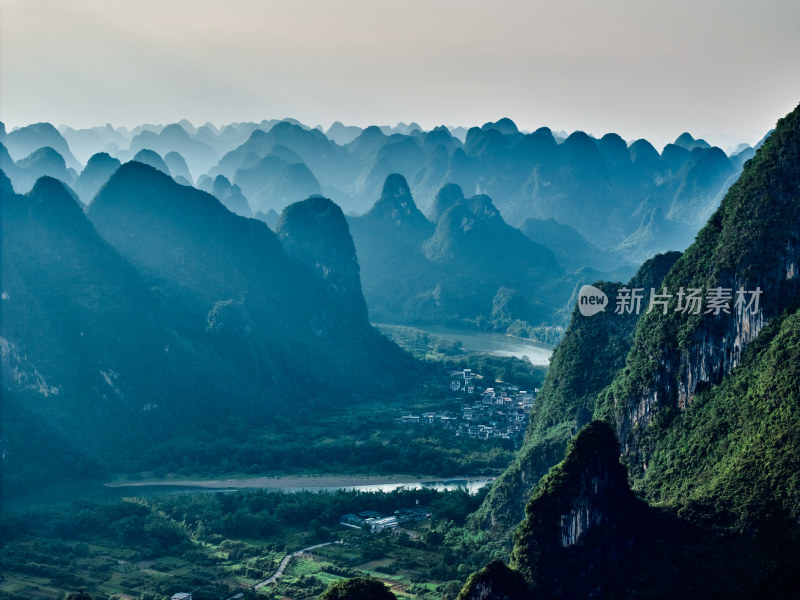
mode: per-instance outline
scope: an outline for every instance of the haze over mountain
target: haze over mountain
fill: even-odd
[[[147,460],[140,450],[179,436],[227,435],[223,424],[230,416],[268,427],[291,406],[294,412],[312,409],[333,392],[326,383],[334,372],[352,374],[337,387],[336,396],[340,402],[356,402],[361,395],[383,389],[400,370],[412,377],[407,357],[368,324],[358,284],[357,264],[343,216],[324,205],[308,204],[300,219],[286,217],[283,236],[297,260],[288,255],[277,236],[265,224],[229,213],[213,196],[179,184],[150,166],[131,161],[118,168],[84,212],[76,198],[60,181],[42,177],[27,196],[15,195],[6,176],[2,175],[3,277],[2,323],[5,448],[4,478],[7,491],[19,489],[58,473],[63,477]],[[339,234],[320,239],[304,229],[301,221],[326,224]],[[334,279],[315,264],[305,265],[309,250],[315,257],[340,275]],[[57,446],[64,460],[47,461]]]
[[[44,176],[52,177],[70,185],[76,177],[75,172],[67,167],[63,156],[49,146],[45,146],[33,151],[27,156],[17,161],[11,172],[14,177],[13,183],[16,188],[24,192],[30,191],[37,179]]]
[[[61,155],[68,167],[77,171],[81,171],[81,165],[71,153],[68,143],[55,127],[49,123],[36,123],[7,132],[2,141],[14,160],[19,160],[33,153],[37,150],[44,147],[50,147]]]
[[[292,119],[232,124],[219,128],[208,123],[198,128],[186,120],[168,125],[143,125],[130,130],[108,126],[82,130],[63,128],[64,136],[48,124],[38,124],[8,132],[5,137],[13,161],[25,158],[19,153],[48,145],[64,157],[66,166],[75,172],[69,175],[36,169],[25,176],[9,166],[6,171],[13,180],[30,187],[38,174],[52,174],[72,185],[81,168],[70,152],[67,137],[79,147],[82,156],[105,152],[123,162],[136,156],[168,170],[185,185],[222,175],[240,190],[251,212],[281,211],[287,205],[319,193],[330,197],[347,213],[365,213],[379,197],[386,177],[394,172],[404,176],[422,213],[433,214],[436,195],[448,184],[458,185],[468,195],[487,194],[508,223],[520,227],[530,218],[569,226],[596,248],[595,260],[578,265],[562,255],[569,269],[588,266],[609,268],[606,259],[640,263],[656,252],[684,249],[717,205],[753,150],[746,146],[730,156],[685,132],[660,153],[645,139],[629,144],[614,133],[597,139],[577,131],[561,139],[544,126],[531,133],[523,132],[507,117],[467,129],[438,127],[426,132],[417,124],[360,128],[333,125],[326,134]],[[549,228],[547,235],[561,234],[576,240],[570,230]],[[137,153],[150,150],[162,157],[163,164]],[[250,214],[236,194],[235,207],[240,214]],[[554,245],[564,247],[565,240],[553,240]]]
[[[531,133],[523,132],[507,117],[463,131],[463,141],[445,126],[425,131],[415,124],[394,127],[338,128],[343,145],[293,119],[196,127],[186,120],[166,126],[145,124],[131,130],[106,127],[78,131],[62,128],[85,152],[93,141],[102,148],[115,148],[101,168],[97,158],[79,175],[65,167],[56,151],[40,149],[20,161],[0,157],[17,191],[27,191],[39,175],[51,175],[74,187],[84,203],[89,203],[111,174],[116,161],[131,156],[173,176],[177,182],[210,192],[231,211],[246,217],[255,216],[274,227],[284,206],[324,193],[350,215],[371,319],[382,323],[439,324],[484,328],[555,341],[569,314],[568,306],[578,286],[596,278],[629,277],[634,266],[658,251],[684,248],[717,204],[752,149],[745,148],[732,158],[685,132],[660,154],[644,139],[629,145],[615,133],[596,139],[581,132],[558,138],[546,126]],[[373,205],[394,173],[402,177],[410,199],[402,208]],[[18,130],[14,138],[35,145],[37,140],[55,140],[69,152],[65,138],[50,126],[43,124]],[[397,294],[389,273],[401,273],[408,284]],[[508,224],[517,224],[527,236],[527,240]]]
[[[0,9],[0,519],[0,600],[707,600],[796,599],[800,583],[800,2],[525,2],[371,2],[188,2],[146,0],[122,6],[95,0],[8,1]]]
[[[405,178],[396,173],[386,178],[381,196],[366,214],[348,218],[361,267],[364,294],[374,322],[487,328],[552,341],[556,339],[547,327],[561,324],[564,319],[562,311],[576,287],[600,275],[599,271],[575,267],[598,263],[595,256],[584,258],[570,252],[572,272],[566,272],[552,251],[506,223],[489,197],[482,195],[465,198],[461,188],[453,184],[443,187],[437,195],[434,208],[435,223],[428,221],[416,205]],[[624,265],[609,258],[608,265],[625,271]]]
[[[103,152],[92,155],[89,159],[84,170],[80,174],[73,187],[83,203],[88,205],[100,189],[110,178],[113,174],[121,165],[120,161]]]
[[[211,182],[210,177],[206,181],[206,185],[198,185],[198,189],[209,192],[231,211],[241,216],[248,217],[252,216],[252,212],[250,206],[238,185],[232,185],[223,175],[219,175]]]
[[[130,140],[129,153],[132,155],[143,149],[150,149],[164,156],[172,152],[176,152],[184,158],[194,178],[207,172],[218,160],[218,156],[213,147],[204,142],[197,139],[192,139],[184,128],[179,124],[172,124],[163,128],[157,133],[146,130],[136,135]],[[124,155],[120,158],[130,158]]]

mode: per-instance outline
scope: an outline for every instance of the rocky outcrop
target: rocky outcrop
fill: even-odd
[[[515,600],[529,597],[530,592],[526,583],[519,571],[511,569],[501,561],[495,560],[479,571],[471,575],[458,597],[458,600]]]
[[[59,387],[50,384],[34,365],[29,362],[26,356],[21,355],[16,345],[0,335],[0,373],[2,373],[2,384],[6,389],[16,391],[29,390],[45,397],[59,394]]]
[[[526,508],[526,517],[518,529],[509,567],[495,561],[470,577],[458,600],[572,599],[577,598],[614,599],[619,598],[684,599],[725,598],[741,600],[757,597],[760,592],[771,598],[790,598],[797,587],[796,542],[787,544],[791,531],[782,539],[771,532],[762,521],[758,534],[751,530],[744,535],[724,531],[717,526],[725,519],[723,510],[715,515],[715,526],[710,531],[691,519],[700,506],[688,506],[683,515],[649,506],[637,498],[628,485],[625,468],[619,463],[619,449],[612,427],[596,420],[581,430],[570,445],[565,460],[545,475]],[[789,524],[779,519],[784,529]]]
[[[393,173],[386,177],[380,198],[374,205],[367,214],[375,218],[379,217],[398,226],[404,226],[412,228],[423,226],[429,227],[427,220],[415,204],[406,180],[401,174]]]
[[[612,428],[604,422],[595,421],[583,428],[570,444],[565,460],[551,470],[542,480],[526,508],[526,516],[515,536],[511,567],[518,570],[537,591],[559,597],[600,597],[618,585],[608,574],[635,541],[637,527],[644,507],[634,496],[628,486],[625,468],[619,463],[619,448]]]
[[[593,421],[573,439],[564,461],[542,478],[526,508],[526,516],[515,537],[511,567],[521,572],[534,598],[708,598],[792,597],[798,586],[798,501],[797,424],[800,413],[798,321],[800,298],[797,271],[800,230],[800,107],[781,121],[689,249],[672,267],[661,285],[636,282],[646,300],[650,286],[668,301],[639,318],[625,362],[598,398],[595,414],[611,425]],[[577,353],[577,357],[560,377],[581,380],[591,355]],[[631,483],[643,497],[659,503],[655,508],[638,501],[628,486],[625,467],[616,461],[615,428]],[[572,411],[546,412],[554,431],[572,426]],[[545,447],[546,435],[537,446],[528,440],[517,465]],[[701,306],[684,310],[691,290],[696,290]],[[566,394],[568,407],[582,402],[575,389]],[[560,366],[555,355],[547,381],[554,382]],[[504,474],[488,498],[509,484]],[[556,354],[574,340],[575,330],[564,339]]]
[[[294,258],[311,266],[353,310],[366,320],[367,308],[362,294],[359,265],[354,244],[345,217],[338,205],[328,199],[315,195],[303,201],[292,204],[284,210],[277,227],[277,232],[288,254]]]

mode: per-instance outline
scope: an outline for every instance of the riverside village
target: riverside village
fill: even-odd
[[[499,438],[517,440],[523,436],[527,426],[530,413],[538,388],[532,391],[522,390],[516,385],[505,383],[495,383],[495,387],[483,387],[479,384],[484,377],[468,369],[450,372],[449,394],[446,398],[447,404],[452,410],[446,410],[416,414],[403,410],[396,420],[397,423],[437,427],[454,431],[459,436],[467,436],[482,439]]]

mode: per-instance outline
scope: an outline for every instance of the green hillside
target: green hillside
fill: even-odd
[[[518,498],[513,484],[521,479],[533,489],[524,520],[517,532],[511,561],[530,587],[527,593],[537,597],[749,598],[754,597],[791,598],[800,586],[800,336],[800,286],[796,275],[800,252],[800,106],[778,124],[689,249],[675,263],[656,288],[665,294],[696,288],[703,303],[700,310],[680,310],[686,295],[673,293],[665,307],[643,313],[631,335],[623,336],[630,348],[615,374],[598,366],[591,352],[621,358],[608,341],[615,330],[605,317],[582,317],[600,326],[589,344],[573,346],[583,328],[573,325],[556,353],[524,446],[515,464],[499,481],[474,519],[476,525],[506,525],[503,519]],[[539,481],[540,470],[548,458],[536,442],[544,424],[570,438],[576,432],[576,414],[588,415],[594,405],[594,415],[610,423],[593,422],[571,441],[564,460]],[[729,291],[727,310],[713,302],[718,287]],[[603,440],[605,466],[598,462],[592,439]],[[560,404],[553,406],[554,390],[567,381]],[[618,478],[620,453],[628,478]],[[463,598],[485,598],[465,587]],[[614,380],[598,394],[603,375]],[[571,380],[587,383],[587,388],[568,388]],[[758,289],[759,305],[746,301]],[[565,360],[565,353],[577,358],[572,364]],[[527,458],[537,449],[541,456]]]

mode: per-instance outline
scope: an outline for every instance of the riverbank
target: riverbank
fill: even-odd
[[[292,475],[268,477],[190,478],[131,480],[120,478],[110,481],[79,481],[56,483],[19,496],[3,498],[2,509],[9,512],[20,512],[30,509],[68,503],[79,500],[99,502],[115,502],[127,497],[149,497],[175,493],[213,493],[240,490],[267,490],[291,493],[307,491],[318,492],[345,490],[388,493],[400,488],[415,489],[429,488],[442,491],[446,490],[463,489],[473,494],[496,479],[490,476],[442,478],[402,475]]]

